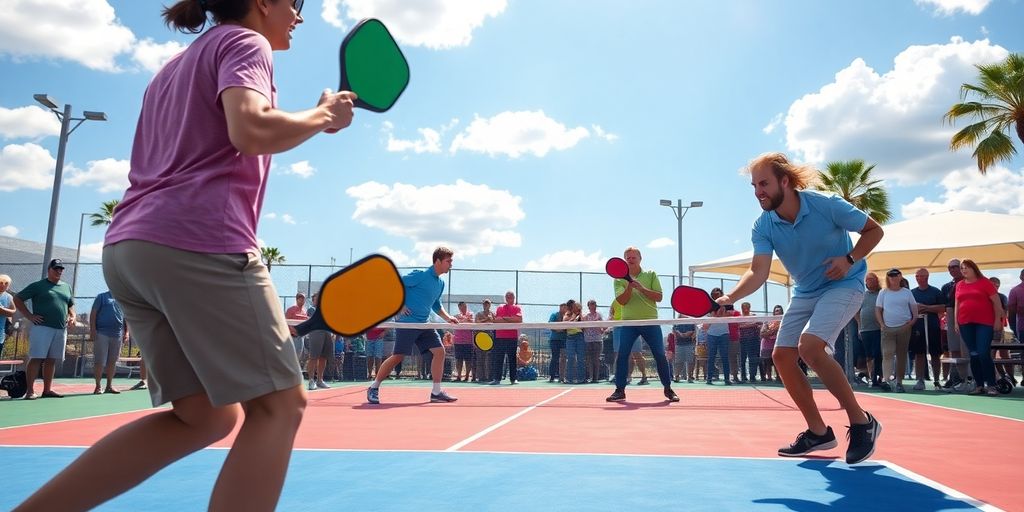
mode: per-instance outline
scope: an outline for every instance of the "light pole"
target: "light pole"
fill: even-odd
[[[675,204],[670,200],[662,199],[658,204],[671,208],[677,220],[678,236],[677,242],[678,254],[678,284],[682,284],[683,276],[682,235],[682,221],[689,209],[702,207],[703,201],[693,201],[688,206],[684,206],[681,200],[677,199]]]
[[[76,251],[75,266],[75,271],[72,278],[71,291],[72,289],[72,298],[76,297],[75,296],[77,280],[78,275],[81,269],[81,248],[83,232],[84,220],[88,213],[80,213],[80,222],[78,240]]]
[[[83,118],[75,118],[71,116],[72,108],[71,104],[65,104],[62,112],[58,107],[57,102],[51,97],[45,94],[34,94],[34,99],[54,113],[61,122],[61,128],[57,155],[48,226],[43,258],[42,277],[46,279],[48,263],[52,257],[53,247],[53,242],[63,169],[67,141],[72,132],[86,120],[99,121],[107,121],[107,116],[104,112],[83,111]],[[75,125],[69,128],[71,121],[78,121]]]

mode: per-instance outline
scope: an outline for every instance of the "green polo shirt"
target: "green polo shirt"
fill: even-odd
[[[627,304],[621,306],[621,320],[653,319],[658,318],[657,304],[635,290]],[[662,290],[657,274],[653,271],[641,271],[633,279],[652,291],[661,292]],[[617,278],[614,282],[615,297],[621,295],[626,289],[628,284],[626,280]]]
[[[29,285],[17,294],[18,298],[26,302],[31,300],[31,310],[33,314],[41,315],[44,319],[42,325],[57,329],[66,329],[68,311],[74,304],[70,286],[62,281],[55,284],[47,279],[43,279]]]

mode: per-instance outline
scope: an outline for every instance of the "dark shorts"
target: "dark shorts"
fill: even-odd
[[[925,330],[921,322],[918,322],[913,325],[909,345],[909,351],[913,354],[924,354],[926,350],[926,343]],[[927,339],[927,352],[933,356],[940,356],[942,352],[941,339],[941,335],[938,328],[933,325],[929,327]]]
[[[473,358],[473,344],[454,344],[454,355],[456,359],[461,361],[470,360]]]
[[[394,354],[405,355],[413,355],[427,352],[431,349],[437,347],[443,347],[441,340],[436,330],[432,329],[396,329],[396,338]],[[418,349],[414,352],[414,346]]]

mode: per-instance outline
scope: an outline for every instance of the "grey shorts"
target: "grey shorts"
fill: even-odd
[[[816,297],[794,297],[782,318],[775,344],[775,348],[797,348],[801,334],[809,334],[821,339],[826,343],[830,352],[834,352],[834,343],[840,333],[859,310],[862,302],[863,292],[858,290],[846,288],[833,288]]]
[[[332,361],[334,357],[334,336],[331,332],[319,330],[309,333],[307,336],[309,348],[309,355],[310,359],[317,358],[324,358]]]
[[[67,336],[67,329],[58,329],[41,325],[32,325],[29,334],[29,359],[50,359],[63,360],[65,355],[65,351]]]
[[[103,269],[106,282],[124,312],[125,318],[138,342],[148,371],[149,388],[153,406],[201,393],[207,395],[214,407],[247,401],[267,394],[301,385],[302,377],[282,309],[268,271],[257,254],[211,254],[186,251],[144,241],[129,240],[106,246],[103,251]]]
[[[123,337],[118,336],[114,337],[105,335],[97,332],[94,342],[93,352],[94,358],[94,365],[104,367],[116,363],[120,355]]]

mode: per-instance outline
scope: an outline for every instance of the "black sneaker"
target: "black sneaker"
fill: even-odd
[[[649,383],[647,377],[642,377],[640,381],[639,380],[638,385],[648,385]]]
[[[848,449],[846,455],[846,462],[849,464],[855,464],[863,461],[870,457],[874,452],[878,436],[880,435],[882,428],[880,423],[869,413],[865,411],[868,419],[868,423],[860,425],[851,425],[848,429],[847,436],[849,443]]]
[[[787,447],[780,448],[777,455],[788,457],[798,457],[814,451],[825,450],[833,448],[837,446],[837,442],[831,427],[827,427],[826,433],[821,436],[814,434],[810,429],[800,433],[792,444]]]
[[[379,404],[379,389],[377,388],[367,387],[367,403],[372,404]]]
[[[448,403],[457,401],[457,398],[449,395],[444,391],[437,393],[431,393],[430,398],[430,403]]]
[[[664,396],[671,402],[679,402],[680,400],[679,396],[670,388],[665,388],[664,392]]]
[[[886,392],[890,392],[893,390],[891,386],[888,382],[882,382],[879,386],[882,391]]]
[[[626,397],[623,389],[616,389],[611,395],[606,398],[606,402],[620,402],[625,401]]]

